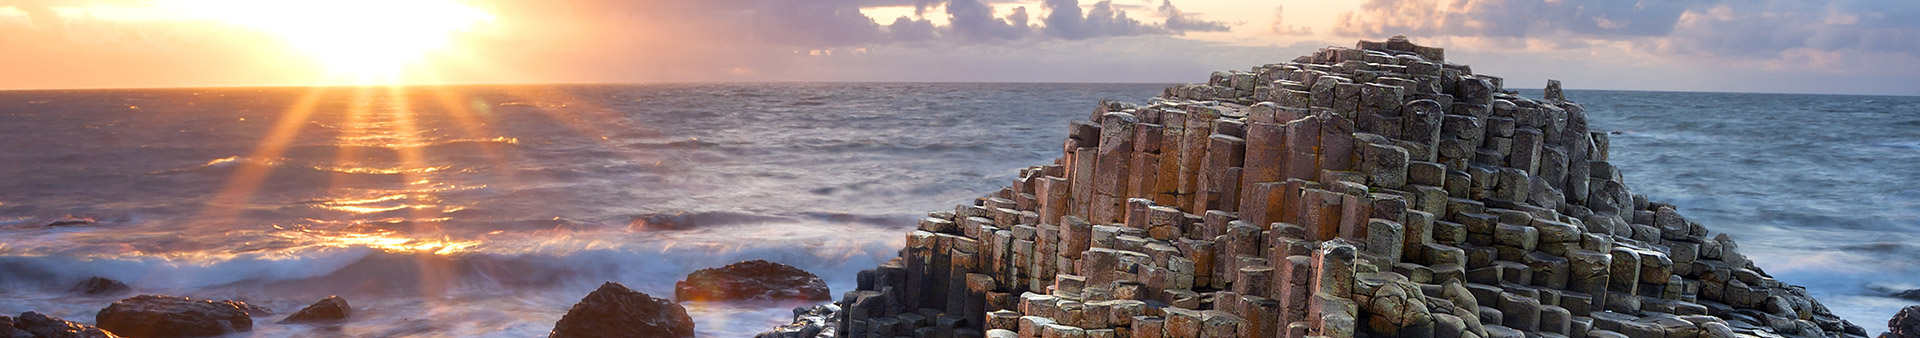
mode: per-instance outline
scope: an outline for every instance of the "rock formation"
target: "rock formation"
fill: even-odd
[[[240,302],[228,300],[219,302],[170,296],[141,295],[120,300],[99,311],[95,320],[100,328],[125,336],[143,338],[206,337],[217,336],[229,333],[250,331],[253,325],[248,309],[256,307]]]
[[[1609,158],[1608,134],[1588,128],[1585,110],[1550,81],[1544,99],[1526,99],[1506,90],[1503,80],[1445,60],[1444,50],[1395,39],[1360,43],[1354,48],[1329,47],[1288,62],[1214,74],[1207,83],[1175,86],[1144,104],[1100,102],[1089,120],[1070,124],[1060,157],[1050,164],[1023,169],[1010,186],[948,211],[932,212],[908,235],[901,257],[858,275],[858,288],[843,294],[832,327],[819,337],[1282,337],[1523,338],[1865,337],[1865,331],[1836,317],[1800,287],[1776,281],[1742,255],[1733,239],[1680,216],[1677,207],[1633,194]]]
[[[811,300],[822,301],[832,299],[824,281],[812,273],[787,265],[760,260],[753,260],[731,264],[724,267],[697,270],[676,284],[675,299],[679,301],[704,301],[756,299],[767,300]]]
[[[568,311],[555,325],[549,337],[558,338],[614,337],[651,338],[685,338],[694,336],[694,324],[684,308],[672,302],[629,289],[619,283],[607,282],[585,297]]]
[[[337,296],[330,296],[298,311],[286,318],[282,322],[299,323],[319,323],[343,321],[351,316],[352,308],[345,300]]]
[[[1911,290],[1907,290],[1895,292],[1890,294],[1891,297],[1904,299],[1911,300],[1920,301],[1920,289],[1913,289]]]
[[[91,296],[115,296],[131,292],[131,288],[127,285],[119,281],[107,278],[97,276],[86,279],[70,288],[70,291]]]
[[[36,312],[26,312],[16,317],[0,316],[0,338],[117,338],[118,336],[99,328],[50,317]]]
[[[1887,325],[1890,331],[1880,335],[1880,338],[1920,338],[1920,306],[1908,306],[1897,313],[1889,321]]]
[[[771,331],[759,334],[754,338],[809,338],[818,336],[833,324],[832,317],[840,308],[834,304],[826,304],[821,306],[794,308],[794,321],[790,324],[777,327]]]

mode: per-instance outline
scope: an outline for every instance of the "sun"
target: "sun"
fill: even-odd
[[[429,52],[447,47],[453,35],[468,30],[477,24],[491,21],[495,18],[485,11],[450,0],[174,0],[164,4],[194,17],[230,23],[262,31],[280,38],[291,46],[323,63],[333,75],[393,79],[405,67],[418,61]]]

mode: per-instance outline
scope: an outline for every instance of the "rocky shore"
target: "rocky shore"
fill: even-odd
[[[1208,83],[1175,86],[1144,104],[1101,102],[1087,121],[1071,123],[1055,163],[1026,168],[1010,186],[949,211],[931,212],[907,238],[899,258],[858,274],[858,290],[846,291],[835,304],[796,310],[796,322],[761,337],[1204,337],[1597,338],[1866,337],[1863,329],[1837,317],[1802,288],[1777,281],[1741,254],[1733,237],[1684,218],[1674,206],[1634,194],[1608,159],[1608,134],[1588,126],[1585,111],[1550,80],[1542,98],[1523,98],[1507,90],[1503,80],[1445,60],[1445,51],[1396,37],[1383,42],[1362,41],[1352,48],[1329,47],[1287,62],[1213,74]]]

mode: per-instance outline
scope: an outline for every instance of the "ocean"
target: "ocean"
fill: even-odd
[[[0,92],[0,314],[36,311],[84,323],[117,298],[78,296],[67,289],[86,277],[103,276],[130,283],[137,293],[243,300],[279,311],[256,320],[255,336],[541,337],[574,302],[605,280],[668,299],[674,282],[694,270],[755,258],[785,263],[819,274],[836,293],[852,289],[854,273],[894,256],[918,218],[998,189],[1012,181],[1018,168],[1049,163],[1058,153],[1070,120],[1085,119],[1101,99],[1143,102],[1166,84],[1018,84],[820,83],[810,84],[511,85],[507,86],[152,89]],[[1690,219],[1731,234],[1769,274],[1809,289],[1836,313],[1878,334],[1897,308],[1919,302],[1882,297],[1886,290],[1920,287],[1920,135],[1920,97],[1651,92],[1570,90],[1567,97],[1586,104],[1592,128],[1613,131],[1611,154],[1634,192],[1673,203]],[[745,337],[791,320],[790,308],[808,303],[687,303],[702,337]],[[272,323],[326,295],[341,295],[357,309],[353,321],[335,328]]]

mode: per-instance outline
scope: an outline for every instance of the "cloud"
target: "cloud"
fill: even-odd
[[[1666,45],[1666,51],[1684,54],[1753,57],[1773,57],[1792,50],[1845,51],[1903,54],[1909,57],[1920,56],[1920,22],[1910,18],[1920,17],[1920,2],[1839,1],[1822,3],[1805,3],[1790,1],[1767,1],[1737,6],[1723,4],[1687,10],[1677,21],[1672,37],[1677,40]]]
[[[1508,0],[1369,0],[1357,10],[1340,15],[1333,33],[1349,36],[1377,36],[1394,34],[1511,37],[1550,36],[1566,33],[1589,36],[1625,37],[1630,36],[1661,36],[1671,31],[1677,19],[1696,0],[1656,1],[1626,0],[1572,0],[1550,1]]]
[[[1604,45],[1623,45],[1633,54],[1656,56],[1668,60],[1695,59],[1703,63],[1734,62],[1756,67],[1821,69],[1834,72],[1866,72],[1881,68],[1902,69],[1912,74],[1920,60],[1920,20],[1920,2],[1856,0],[1814,2],[1790,0],[1681,0],[1677,1],[1589,0],[1534,1],[1528,0],[1369,0],[1358,9],[1342,14],[1331,31],[1334,35],[1377,39],[1395,34],[1453,42],[1468,41],[1468,46],[1532,50],[1579,50]]]
[[[935,38],[935,26],[930,20],[917,20],[904,16],[896,18],[893,23],[887,26],[887,30],[890,35],[892,40],[909,42],[929,40]]]
[[[1223,22],[1205,20],[1194,14],[1183,13],[1168,0],[1164,0],[1159,9],[1160,13],[1167,18],[1163,25],[1167,29],[1176,33],[1181,33],[1190,31],[1211,32],[1224,32],[1230,30],[1229,25]]]
[[[1109,0],[1098,1],[1084,8],[1078,0],[1044,0],[1041,5],[1047,14],[1039,19],[1039,23],[1032,23],[1026,6],[1015,7],[1007,16],[997,16],[989,1],[973,0],[944,0],[930,2],[922,1],[915,4],[920,11],[937,6],[943,6],[952,23],[943,29],[953,37],[971,40],[1015,40],[1032,37],[1078,40],[1125,36],[1156,35],[1177,35],[1191,31],[1229,31],[1229,26],[1223,22],[1205,20],[1196,14],[1182,12],[1169,2],[1163,2],[1156,12],[1167,19],[1160,22],[1149,22],[1130,17],[1125,8],[1138,6],[1117,5]]]
[[[1125,11],[1117,9],[1110,1],[1100,1],[1093,4],[1091,10],[1083,14],[1077,0],[1046,0],[1044,6],[1050,13],[1045,20],[1044,30],[1047,36],[1075,40],[1113,36],[1127,36],[1157,34],[1167,34],[1172,31],[1161,26],[1151,25],[1129,17]]]
[[[12,0],[10,1],[0,1],[0,8],[13,8],[24,12],[28,17],[31,23],[36,26],[46,28],[59,29],[64,25],[65,21],[58,13],[53,10],[49,4],[52,1],[42,0]]]
[[[1284,24],[1284,6],[1275,6],[1273,20],[1270,27],[1269,33],[1279,35],[1313,35],[1313,30],[1309,27],[1288,25]]]
[[[980,40],[1006,40],[1019,39],[1031,34],[1033,29],[1027,25],[1028,17],[1024,6],[1018,7],[1005,17],[996,17],[993,8],[984,2],[976,0],[951,0],[946,3],[946,12],[951,18],[950,31],[954,32],[957,37]]]

